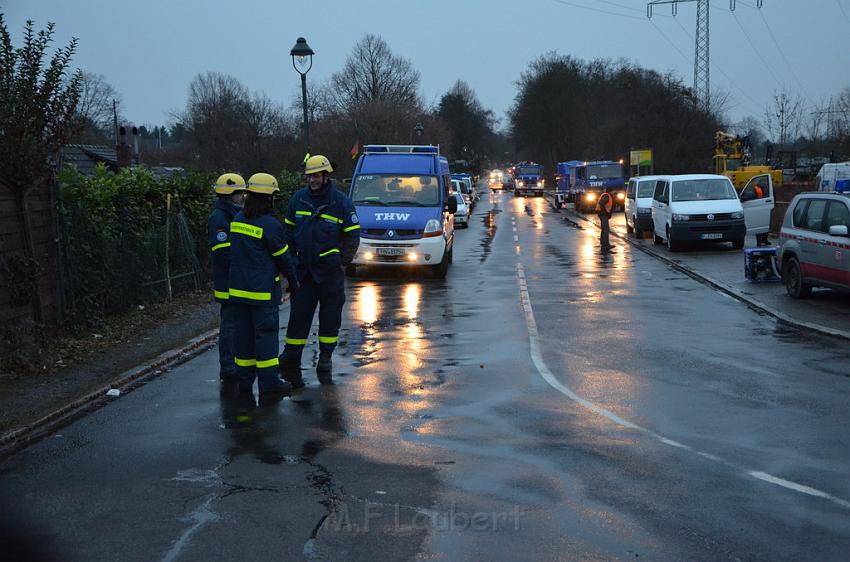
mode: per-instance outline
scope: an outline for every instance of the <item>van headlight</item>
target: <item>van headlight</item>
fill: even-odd
[[[675,222],[679,222],[688,221],[690,220],[690,216],[685,214],[673,214],[671,219]]]
[[[524,182],[522,181],[518,181],[518,185],[519,187],[523,187],[524,186]]]
[[[744,214],[742,211],[739,211],[731,213],[730,218],[733,219],[742,219],[744,218]]]
[[[439,220],[435,219],[429,219],[426,224],[423,233],[423,237],[432,237],[441,236],[443,233],[442,226]]]

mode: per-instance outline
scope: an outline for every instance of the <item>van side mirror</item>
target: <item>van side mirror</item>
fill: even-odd
[[[834,236],[839,236],[848,237],[848,227],[845,225],[833,225],[829,227],[829,235]]]
[[[456,198],[452,195],[453,196],[450,196],[447,202],[447,209],[450,214],[455,214],[457,211],[458,203]]]

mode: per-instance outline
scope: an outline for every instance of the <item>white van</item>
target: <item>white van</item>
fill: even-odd
[[[728,177],[720,175],[699,174],[660,177],[656,182],[651,211],[655,244],[667,243],[669,251],[676,251],[683,241],[729,241],[735,249],[743,248],[747,229],[743,207],[737,193]]]
[[[644,232],[652,229],[652,204],[656,181],[663,176],[642,176],[629,178],[624,209],[627,232],[634,233],[637,238],[642,238]]]
[[[831,192],[836,190],[836,181],[844,179],[850,179],[850,161],[839,163],[828,163],[823,165],[816,176],[815,183],[815,189],[818,191],[824,191]]]

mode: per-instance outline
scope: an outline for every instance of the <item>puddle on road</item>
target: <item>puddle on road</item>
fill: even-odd
[[[481,218],[484,229],[480,245],[482,249],[482,253],[480,259],[480,263],[484,263],[489,256],[492,250],[492,243],[497,231],[495,216],[496,214],[501,212],[501,210],[493,208]]]

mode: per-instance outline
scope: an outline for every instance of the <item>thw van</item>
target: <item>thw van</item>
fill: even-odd
[[[353,174],[349,195],[356,208],[361,226],[360,232],[361,244],[351,265],[383,267],[426,266],[438,277],[444,278],[452,259],[454,236],[454,214],[457,210],[457,201],[451,192],[451,182],[448,162],[436,146],[396,145],[366,145]]]

